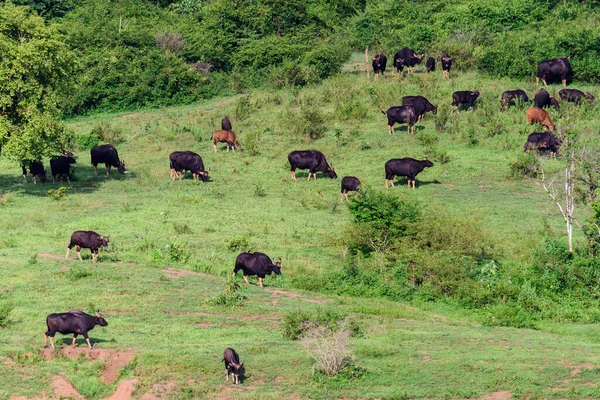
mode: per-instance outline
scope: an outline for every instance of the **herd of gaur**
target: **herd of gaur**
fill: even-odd
[[[560,106],[559,101],[542,88],[534,95],[533,106],[527,109],[526,116],[529,123],[537,122],[546,127],[548,131],[531,133],[523,149],[527,152],[533,150],[548,150],[554,157],[562,141],[553,134],[555,127],[544,108],[553,107],[558,110]],[[53,350],[55,333],[73,334],[73,347],[78,335],[83,335],[89,347],[93,348],[87,333],[97,325],[104,326],[109,325],[98,310],[95,316],[80,311],[70,311],[66,313],[56,313],[48,315],[44,347],[49,339]],[[388,133],[394,133],[393,127],[394,123],[407,123],[407,134],[414,134],[414,123],[423,120],[425,112],[436,112],[437,107],[422,96],[404,96],[401,106],[393,106],[382,112],[388,117]],[[329,165],[323,153],[316,149],[292,151],[288,156],[291,179],[296,182],[296,169],[308,170],[308,180],[317,178],[317,171],[334,179],[338,178],[334,168]],[[233,276],[240,270],[247,285],[249,276],[257,276],[261,287],[266,276],[272,274],[281,275],[281,261],[273,262],[266,254],[258,252],[252,253],[243,252],[237,256]],[[170,177],[181,181],[186,171],[190,172],[194,180],[199,178],[206,183],[210,170],[205,170],[202,158],[197,153],[190,151],[178,151],[170,154]],[[394,187],[394,176],[407,176],[408,188],[415,188],[416,175],[428,167],[433,167],[433,163],[426,159],[401,158],[388,160],[385,164],[385,185]],[[547,88],[547,80],[559,80],[565,88],[567,79],[573,76],[568,57],[541,61],[538,65],[536,84],[541,79]],[[93,263],[97,260],[99,247],[108,247],[109,238],[92,231],[74,231],[71,237],[66,256],[74,246],[78,257],[81,261],[80,248],[91,250]],[[109,144],[94,147],[91,151],[91,162],[97,176],[97,165],[104,163],[108,176],[112,166],[122,173],[127,173],[124,162],[120,160],[116,148]],[[416,65],[421,63],[424,57],[407,47],[395,53],[393,61],[393,72],[401,73],[406,66],[408,73],[412,73]],[[232,129],[231,121],[226,116],[221,122],[221,129],[214,132],[212,136],[214,152],[217,152],[217,143],[227,143],[227,151],[241,148]],[[64,177],[70,182],[70,165],[76,163],[72,153],[64,151],[62,155],[52,158],[50,164],[53,182]],[[234,349],[228,347],[223,354],[227,380],[233,372],[233,383],[237,385],[244,364]],[[452,104],[460,113],[460,107],[465,106],[472,110],[479,95],[479,91],[455,91],[452,96]],[[30,173],[35,184],[38,177],[43,184],[46,180],[46,173],[41,161],[22,161],[24,181]],[[507,107],[531,102],[525,91],[518,89],[503,92],[500,107]],[[594,96],[575,89],[565,89],[559,91],[560,100],[579,104],[583,100],[594,101]],[[344,176],[341,182],[341,196],[348,201],[348,192],[358,190],[361,181],[353,176]],[[387,56],[380,54],[371,59],[376,81],[380,74],[385,75]],[[449,79],[453,58],[444,53],[440,59],[444,78]],[[435,72],[436,60],[430,56],[425,63],[427,73]]]

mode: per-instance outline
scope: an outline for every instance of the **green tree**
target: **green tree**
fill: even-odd
[[[55,154],[64,147],[67,137],[64,127],[58,120],[59,111],[56,93],[61,86],[66,83],[72,72],[73,60],[72,54],[53,25],[46,26],[44,20],[38,16],[28,7],[20,7],[8,3],[0,7],[0,151],[14,159],[37,159]]]

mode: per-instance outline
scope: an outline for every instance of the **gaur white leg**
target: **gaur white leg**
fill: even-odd
[[[48,347],[47,346],[48,339],[48,335],[44,334],[44,348]]]
[[[217,149],[217,144],[215,142],[213,145],[214,151],[216,154],[218,150]]]
[[[308,177],[307,181],[310,181],[311,173],[311,172],[308,173]]]
[[[259,276],[259,286],[262,287],[263,287],[263,284],[264,278],[260,278]]]
[[[243,275],[243,277],[247,285],[251,285],[250,284],[246,275]]]
[[[90,341],[89,337],[85,337],[87,338],[85,339],[90,349],[93,349],[93,346]]]
[[[228,382],[229,378],[229,370],[230,369],[226,368],[226,379]]]
[[[291,177],[292,180],[295,181],[296,181],[295,172],[296,171],[290,171]]]
[[[110,166],[106,166],[106,175],[109,176],[110,174]]]
[[[54,337],[52,336],[50,337],[51,345],[52,349],[55,349],[54,342]]]
[[[35,175],[33,176],[32,177],[32,178],[34,185],[37,184]]]
[[[348,192],[347,193],[346,191],[345,196],[347,203],[349,201],[348,196]]]
[[[72,339],[72,347],[75,347],[77,334],[74,334],[73,338]]]
[[[80,249],[82,249],[78,246],[76,250],[76,252],[80,261],[83,261],[81,256],[80,253]]]
[[[93,166],[95,173],[96,177],[97,175],[97,167],[98,166],[94,165]]]
[[[68,177],[67,175],[67,181],[69,185],[71,184],[70,179],[69,175]],[[62,184],[62,179],[61,182]]]
[[[67,248],[67,250],[66,254],[65,259],[68,259],[69,254],[71,249],[69,248]]]
[[[562,79],[562,84],[563,88],[566,88],[566,79]]]

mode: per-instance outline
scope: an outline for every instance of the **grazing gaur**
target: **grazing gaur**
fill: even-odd
[[[532,124],[533,122],[537,122],[545,126],[549,131],[554,131],[555,126],[550,119],[549,114],[545,110],[535,107],[527,108],[526,115],[528,123]]]
[[[117,168],[119,172],[125,174],[129,172],[125,168],[125,163],[119,159],[118,153],[115,147],[109,144],[99,145],[92,148],[90,152],[91,156],[91,163],[93,166],[96,176],[97,174],[97,165],[101,163],[105,164],[106,171],[106,175],[109,176],[110,174],[111,167]]]
[[[538,63],[538,71],[536,77],[536,85],[539,84],[540,78],[547,88],[547,80],[553,81],[560,77],[563,87],[566,87],[567,79],[573,76],[571,65],[570,66],[569,57],[562,57],[549,60],[543,60]]]
[[[411,106],[392,106],[386,111],[381,110],[381,112],[387,116],[388,120],[388,134],[394,134],[393,125],[396,123],[407,123],[407,134],[414,134],[414,125],[417,121],[418,117],[415,109]]]
[[[213,147],[216,154],[217,150],[217,143],[222,142],[227,143],[227,152],[229,152],[230,148],[235,152],[235,148],[239,148],[241,147],[240,143],[236,140],[236,136],[234,132],[227,130],[220,130],[213,132],[212,136],[213,142]]]
[[[81,248],[89,248],[92,254],[92,261],[96,262],[98,255],[98,248],[103,247],[108,248],[109,238],[108,236],[102,236],[93,231],[74,231],[71,236],[70,243],[68,246],[65,259],[68,259],[71,249],[76,246],[76,252],[80,262],[82,259],[80,252]]]
[[[550,106],[551,106],[556,110],[560,110],[560,104],[558,100],[554,97],[550,97]]]
[[[48,330],[45,332],[44,347],[47,347],[48,337],[50,337],[52,349],[55,349],[54,342],[54,337],[57,332],[61,334],[73,334],[72,347],[75,347],[76,338],[79,334],[83,335],[90,349],[94,349],[88,336],[88,331],[92,330],[97,325],[104,326],[108,326],[107,322],[100,313],[98,309],[95,316],[90,315],[80,311],[71,311],[64,313],[53,313],[48,315],[46,321]]]
[[[392,73],[396,72],[398,73],[402,73],[405,65],[405,61],[402,57],[401,51],[397,51],[394,55],[393,62],[393,66]]]
[[[244,366],[244,362],[240,362],[239,356],[233,348],[226,348],[223,354],[223,361],[225,365],[226,373],[226,380],[229,381],[229,375],[231,372],[233,376],[232,380],[234,384],[239,384],[239,378],[242,373],[242,367]]]
[[[29,172],[32,176],[32,180],[34,184],[37,184],[36,177],[39,177],[42,183],[45,183],[47,179],[46,172],[42,163],[37,161],[23,160],[21,163],[22,173],[26,183],[27,183],[27,175]]]
[[[234,270],[232,275],[235,276],[239,270],[242,270],[243,277],[247,285],[249,285],[248,276],[258,276],[259,280],[259,286],[263,287],[263,283],[265,276],[274,273],[277,275],[281,275],[281,262],[272,262],[270,258],[266,254],[259,252],[250,253],[246,252],[242,252],[237,256]]]
[[[474,104],[480,94],[478,90],[474,91],[457,91],[453,93],[452,98],[453,98],[452,105],[456,107],[457,110],[460,114],[460,105],[468,105],[470,110],[473,110]]]
[[[191,171],[194,180],[197,180],[199,176],[203,182],[207,182],[210,170],[205,171],[202,158],[197,154],[191,151],[178,151],[170,154],[170,176],[173,181],[177,176],[181,182],[182,181],[183,175],[183,171]]]
[[[556,158],[556,153],[558,149],[562,144],[562,140],[554,135],[553,132],[534,132],[529,135],[524,145],[524,152],[527,153],[532,150],[550,150],[550,157]]]
[[[428,57],[428,58],[425,65],[427,73],[431,72],[435,72],[436,65],[435,58],[431,57]]]
[[[453,61],[452,57],[444,53],[441,57],[441,61],[443,74],[444,78],[449,79],[449,72]]]
[[[400,159],[392,159],[386,162],[385,166],[386,180],[386,190],[389,183],[394,188],[394,183],[393,181],[395,176],[406,176],[408,181],[408,186],[410,189],[412,181],[412,188],[415,189],[416,175],[420,173],[425,167],[433,167],[433,163],[425,158],[422,160],[418,160],[411,158],[404,158]]]
[[[341,201],[343,201],[345,195],[345,197],[346,201],[350,201],[348,199],[348,192],[351,191],[358,191],[358,188],[360,184],[361,183],[359,179],[353,176],[346,176],[342,178],[341,183]]]
[[[577,104],[581,103],[582,99],[587,99],[593,102],[596,98],[589,92],[585,93],[577,89],[563,89],[559,91],[559,96],[561,100],[565,100],[568,102],[573,102]]]
[[[435,114],[437,111],[437,106],[431,103],[423,96],[404,96],[402,99],[402,106],[410,106],[414,108],[417,116],[417,120],[423,121],[425,112],[432,112]]]
[[[387,57],[382,54],[380,54],[373,57],[372,61],[372,65],[374,73],[375,79],[377,82],[378,78],[380,72],[383,76],[385,76],[385,73],[387,61]]]
[[[230,119],[226,116],[222,119],[221,124],[221,129],[227,131],[232,131],[232,125]]]
[[[396,53],[395,58],[396,62],[399,61],[401,62],[402,66],[406,66],[409,74],[414,72],[415,65],[421,63],[424,56],[423,54],[419,55],[415,54],[414,50],[408,47],[405,47]]]
[[[76,162],[71,152],[64,151],[63,155],[52,158],[50,161],[51,172],[54,185],[56,182],[56,176],[60,176],[60,182],[62,185],[62,176],[66,176],[68,184],[71,184],[70,179],[70,164],[75,164]]]
[[[550,97],[551,97],[547,90],[544,88],[542,88],[535,94],[534,99],[534,107],[539,108],[545,108],[550,106],[551,105],[550,101]]]
[[[337,179],[337,175],[333,167],[329,165],[323,153],[313,149],[309,150],[293,151],[288,154],[288,160],[290,164],[290,172],[292,180],[296,182],[295,169],[309,169],[308,178],[309,182],[312,174],[316,182],[316,172],[327,173],[331,179]]]
[[[519,89],[511,90],[505,91],[502,95],[501,107],[516,106],[515,100],[521,103],[529,102],[529,99],[525,91]]]

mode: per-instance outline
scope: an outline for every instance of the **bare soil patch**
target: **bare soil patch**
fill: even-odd
[[[300,294],[285,291],[276,289],[267,289],[272,295],[273,296],[277,297],[278,296],[285,296],[289,298],[296,298],[307,302],[319,304],[323,304],[326,302],[325,301],[313,299],[309,299],[301,296]]]
[[[512,395],[511,395],[510,391],[497,391],[479,398],[479,400],[505,400],[512,399]]]
[[[97,360],[105,360],[106,364],[105,368],[100,377],[101,381],[106,384],[111,384],[117,379],[120,369],[130,363],[135,354],[134,350],[97,349],[90,350],[84,347],[77,347],[73,348],[69,346],[62,345],[57,352],[49,348],[44,349],[41,356],[46,359],[51,360],[57,357],[65,357],[71,359],[76,359],[82,356],[88,359]]]
[[[207,328],[213,325],[212,323],[208,322],[200,322],[202,323],[198,323],[195,325],[199,328]]]
[[[176,389],[177,385],[174,381],[169,381],[163,382],[153,384],[151,389],[140,398],[140,400],[163,400],[167,399],[168,394]]]
[[[166,277],[173,280],[176,279],[187,276],[199,276],[202,274],[193,271],[185,270],[181,270],[173,268],[169,268],[163,271]]]
[[[60,266],[60,269],[64,271],[71,269],[66,265],[64,264]]]
[[[594,369],[594,363],[585,362],[573,367],[572,368],[571,373],[571,377],[579,374],[584,370],[590,370]]]
[[[123,115],[118,118],[129,118],[137,116],[142,114],[142,112],[135,112],[137,113],[132,113]]]
[[[67,398],[75,400],[82,400],[84,399],[78,392],[70,382],[61,374],[54,376],[52,382],[52,386],[54,390],[54,394],[60,398]]]
[[[54,254],[46,253],[40,253],[39,252],[38,257],[54,259],[62,259],[63,257],[64,256]]]
[[[132,394],[135,390],[135,386],[138,380],[134,379],[132,380],[125,380],[120,383],[117,388],[114,394],[107,398],[102,400],[133,400]]]

